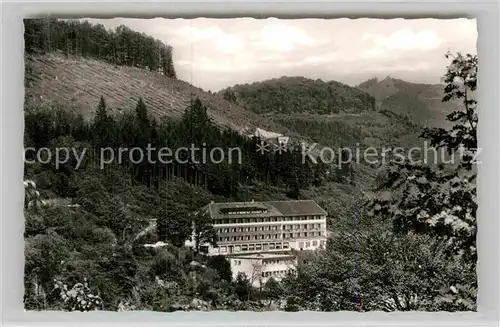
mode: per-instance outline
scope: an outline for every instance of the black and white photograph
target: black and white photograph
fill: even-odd
[[[392,18],[281,19],[277,18],[58,18],[46,17],[24,19],[24,307],[28,311],[254,311],[392,312],[397,311],[453,312],[477,311],[477,213],[476,175],[479,168],[477,78],[478,67],[476,19]]]

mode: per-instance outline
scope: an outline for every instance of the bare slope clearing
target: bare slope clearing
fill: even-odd
[[[140,96],[144,98],[150,112],[157,117],[166,116],[174,118],[180,117],[192,99],[198,97],[208,108],[209,114],[218,125],[228,127],[238,131],[244,128],[253,128],[258,127],[268,130],[295,136],[299,136],[288,129],[243,108],[227,101],[218,96],[211,94],[184,81],[174,79],[136,67],[116,66],[98,60],[79,58],[68,58],[58,55],[45,55],[26,58],[26,104],[54,103],[79,112],[86,118],[93,118],[100,96],[104,96],[111,114],[119,114],[126,110],[134,109]]]

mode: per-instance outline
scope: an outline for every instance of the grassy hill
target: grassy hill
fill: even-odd
[[[319,79],[314,80],[302,77],[282,77],[264,81],[241,85],[236,85],[230,88],[225,89],[219,92],[224,98],[244,106],[252,111],[260,113],[272,112],[285,113],[304,113],[329,114],[343,112],[351,112],[351,113],[374,110],[375,108],[375,99],[363,91],[335,81],[325,82]]]
[[[50,54],[38,56],[26,56],[25,64],[26,70],[25,81],[26,105],[37,105],[45,103],[51,103],[59,105],[81,114],[86,118],[93,118],[100,97],[104,96],[110,113],[118,115],[127,110],[134,109],[139,97],[143,97],[149,111],[157,117],[164,116],[175,118],[180,117],[192,99],[198,97],[208,108],[209,114],[216,124],[239,131],[245,127],[250,128],[258,127],[268,130],[283,133],[292,136],[298,136],[285,127],[267,120],[232,103],[181,80],[170,78],[160,74],[136,67],[118,66],[98,60],[73,57],[67,58],[61,55]]]
[[[444,103],[441,101],[443,96],[444,85],[438,84],[422,84],[412,83],[389,77],[382,80],[374,78],[366,81],[358,85],[359,89],[364,91],[376,98],[377,106],[380,110],[386,109],[402,115],[408,116],[414,122],[425,126],[442,127],[446,125],[445,117],[449,113],[453,111],[457,104],[452,102]]]

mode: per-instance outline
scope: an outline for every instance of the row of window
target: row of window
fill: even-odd
[[[262,272],[262,277],[279,277],[284,276],[295,273],[295,270],[291,269],[287,269],[287,270],[274,271],[270,271]]]
[[[273,260],[266,260],[262,262],[264,264],[262,265],[280,264],[289,264],[289,265],[293,264],[293,261],[288,259],[275,259]],[[241,265],[241,260],[234,260],[235,265]]]
[[[264,235],[244,235],[228,237],[219,237],[219,242],[239,241],[252,240],[276,239],[280,238],[281,234],[268,234]]]
[[[258,240],[281,239],[281,234],[261,234],[259,235],[250,235],[228,236],[223,236],[218,238],[219,242],[242,241]],[[283,238],[289,239],[292,238],[311,237],[324,236],[324,232],[320,231],[312,231],[314,232],[309,232],[287,233],[283,233]]]
[[[317,223],[319,224],[303,224],[287,225],[283,225],[283,230],[307,230],[320,229],[325,227],[323,226],[325,225]]]
[[[222,228],[218,229],[218,233],[222,233],[239,232],[261,231],[268,231],[279,230],[281,226],[274,225],[276,226],[264,226],[248,227],[228,228]]]
[[[293,261],[288,259],[274,259],[272,260],[263,260],[263,265],[281,264],[289,264],[287,265],[293,264]]]
[[[219,228],[218,233],[242,232],[261,231],[286,230],[284,231],[299,230],[307,230],[320,229],[325,226],[321,224],[296,224],[294,225],[283,225],[282,227],[277,225],[271,226],[262,226],[246,227],[224,228]]]
[[[312,216],[304,216],[282,217],[270,217],[248,218],[242,218],[220,219],[215,219],[213,224],[223,224],[244,223],[250,223],[273,222],[296,221],[312,220],[316,220],[323,219],[323,216],[317,215]]]
[[[284,233],[283,236],[285,238],[296,238],[305,237],[324,236],[324,233],[320,231],[314,231],[312,232],[305,232],[299,233],[301,232],[295,233]]]
[[[325,242],[326,241],[322,240],[318,242],[319,241],[314,240],[314,241],[299,242],[299,244],[298,244],[300,249],[312,247],[318,247],[316,246],[320,245],[322,248],[325,244]]]
[[[249,252],[257,251],[278,250],[282,249],[286,250],[289,249],[289,242],[277,243],[273,243],[253,244],[242,245],[228,246],[220,246],[220,253],[228,253]]]

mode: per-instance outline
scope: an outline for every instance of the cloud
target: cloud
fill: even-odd
[[[424,50],[437,48],[442,42],[438,36],[432,31],[426,30],[415,32],[409,29],[403,29],[394,32],[387,36],[381,35],[377,35],[373,40],[376,46],[383,47],[389,50],[405,50],[422,49]]]
[[[307,46],[311,47],[315,45],[315,40],[303,30],[298,28],[286,25],[282,23],[279,24],[273,23],[268,25],[264,25],[259,32],[255,33],[255,32],[249,34],[249,39],[253,41],[253,45],[263,50],[283,52],[288,52],[292,50],[297,46]]]
[[[243,18],[231,19],[164,19],[160,18],[148,20],[115,18],[106,20],[90,19],[94,23],[100,23],[109,28],[123,24],[157,38],[174,47],[174,59],[178,77],[205,89],[215,91],[228,86],[287,75],[292,76],[299,75],[313,79],[336,80],[353,85],[375,76],[382,78],[387,75],[415,82],[438,83],[448,62],[444,56],[448,50],[475,53],[477,39],[476,20],[460,19],[441,20],[437,19],[306,19],[284,20],[274,18],[264,19]]]

